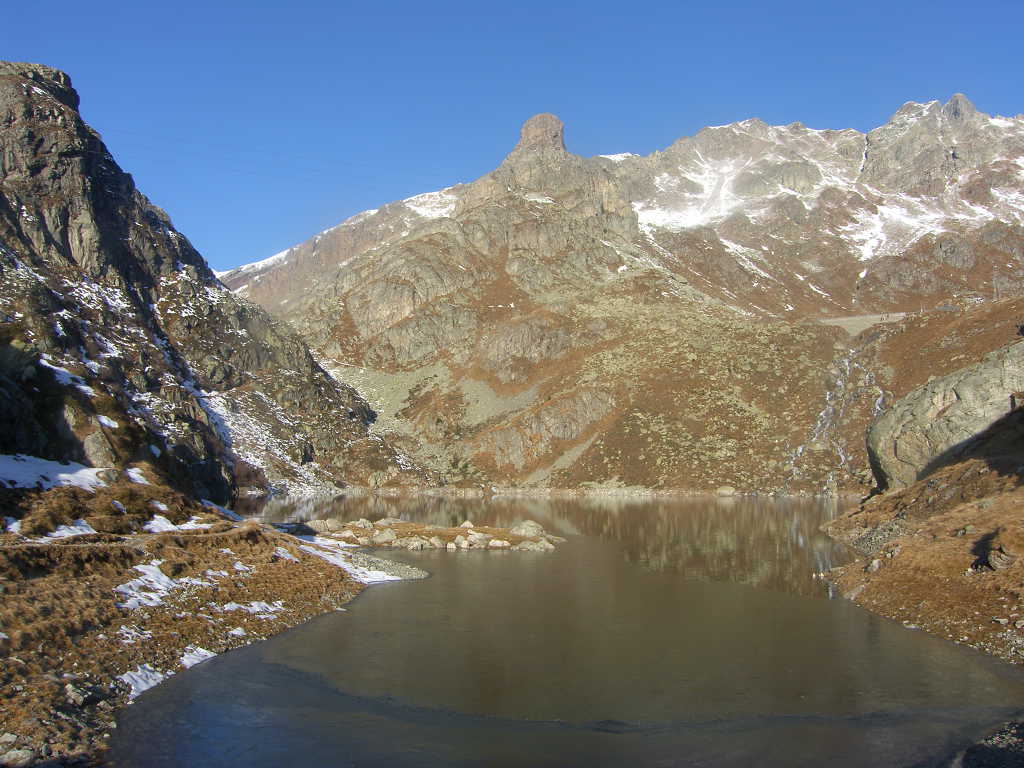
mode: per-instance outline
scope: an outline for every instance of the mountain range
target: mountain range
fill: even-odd
[[[873,482],[863,431],[887,407],[920,383],[915,364],[927,350],[911,349],[890,360],[922,323],[934,329],[956,314],[961,326],[1020,295],[1024,278],[1024,119],[984,115],[959,93],[946,102],[906,103],[885,125],[868,132],[768,125],[756,119],[704,129],[646,157],[624,154],[583,158],[566,151],[562,121],[550,114],[536,115],[523,125],[520,140],[499,167],[482,178],[366,211],[277,255],[218,275],[227,287],[295,327],[323,366],[361,391],[379,415],[372,429],[449,483],[546,487],[706,489],[726,484],[747,491],[865,489]],[[979,348],[978,333],[947,333],[935,376],[1014,339],[1013,311],[1003,311]]]

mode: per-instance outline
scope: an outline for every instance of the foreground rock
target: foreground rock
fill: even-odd
[[[850,544],[863,555],[861,560],[831,571],[829,576],[844,595],[871,610],[1017,663],[1024,661],[1024,539],[1024,486],[1024,409],[1017,408],[960,446],[959,459],[939,468],[905,488],[876,496],[829,525],[828,533]]]
[[[165,486],[122,481],[88,490],[77,488],[0,490],[0,501],[5,513],[0,539],[0,765],[77,764],[100,758],[117,709],[166,677],[227,650],[260,640],[348,602],[370,582],[426,577],[425,571],[353,551],[338,539],[316,536],[296,537],[263,525],[231,519],[231,513],[197,503]]]
[[[962,445],[1022,403],[1024,384],[1024,343],[1019,342],[988,354],[979,363],[933,380],[909,393],[885,412],[868,430],[867,445],[872,466],[876,468],[881,488],[900,488],[911,484],[934,468],[951,462],[969,446]]]

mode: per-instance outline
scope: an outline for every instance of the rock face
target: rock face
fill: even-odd
[[[907,104],[875,131],[817,131],[801,125],[769,126],[757,119],[706,129],[650,156],[618,155],[583,158],[566,151],[563,124],[554,115],[538,115],[524,124],[519,141],[499,167],[478,180],[369,210],[287,251],[222,276],[227,286],[290,321],[328,367],[345,371],[381,416],[373,428],[455,484],[503,483],[540,486],[677,487],[798,490],[865,480],[863,441],[827,440],[827,424],[855,411],[862,427],[873,411],[852,394],[874,392],[881,377],[848,355],[846,333],[813,321],[829,317],[917,310],[949,302],[1012,297],[1024,289],[1024,119],[984,116],[959,94],[947,103]]]
[[[869,428],[867,440],[869,454],[880,489],[899,488],[912,484],[933,468],[956,459],[958,449],[968,450],[970,440],[1020,405],[1021,392],[1024,388],[1024,342],[1019,342],[989,354],[979,363],[930,381],[896,402]]]
[[[395,451],[366,432],[375,415],[363,399],[325,373],[294,333],[261,309],[227,291],[163,211],[148,202],[77,113],[78,97],[66,74],[40,65],[0,62],[0,325],[0,452],[118,465],[145,460],[177,486],[214,500],[227,501],[240,487],[301,489],[354,483],[379,484],[422,480]]]

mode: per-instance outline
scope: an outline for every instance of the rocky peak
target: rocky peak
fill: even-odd
[[[977,110],[964,94],[956,92],[942,108],[942,116],[948,120],[959,122],[966,120],[978,114]]]
[[[564,137],[564,123],[556,116],[549,113],[541,113],[531,118],[524,123],[521,129],[520,140],[514,151],[546,151],[551,150],[565,152]]]
[[[574,156],[567,152],[564,143],[564,124],[556,115],[543,113],[534,116],[525,122],[521,129],[519,141],[512,151],[506,158],[503,165],[514,165],[521,166],[544,165]]]

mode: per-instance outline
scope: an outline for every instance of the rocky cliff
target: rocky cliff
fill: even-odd
[[[960,95],[946,103],[906,104],[886,125],[868,133],[767,125],[757,120],[706,129],[650,156],[618,155],[583,158],[566,151],[562,122],[542,114],[524,124],[519,141],[498,169],[475,181],[369,210],[281,254],[221,275],[226,285],[293,324],[325,365],[345,372],[382,414],[376,428],[455,482],[705,488],[724,483],[748,490],[862,487],[870,482],[862,429],[889,402],[902,374],[866,365],[858,341],[838,327],[848,317],[899,321],[905,313],[1012,297],[1024,288],[1024,119],[984,116]]]
[[[423,482],[423,478],[399,453],[366,431],[375,414],[355,391],[326,375],[294,332],[256,306],[226,290],[164,212],[148,202],[78,113],[78,96],[66,74],[37,64],[0,63],[0,438],[0,451],[116,468],[142,462],[180,488],[215,500],[226,501],[241,490],[310,489],[345,485]]]

